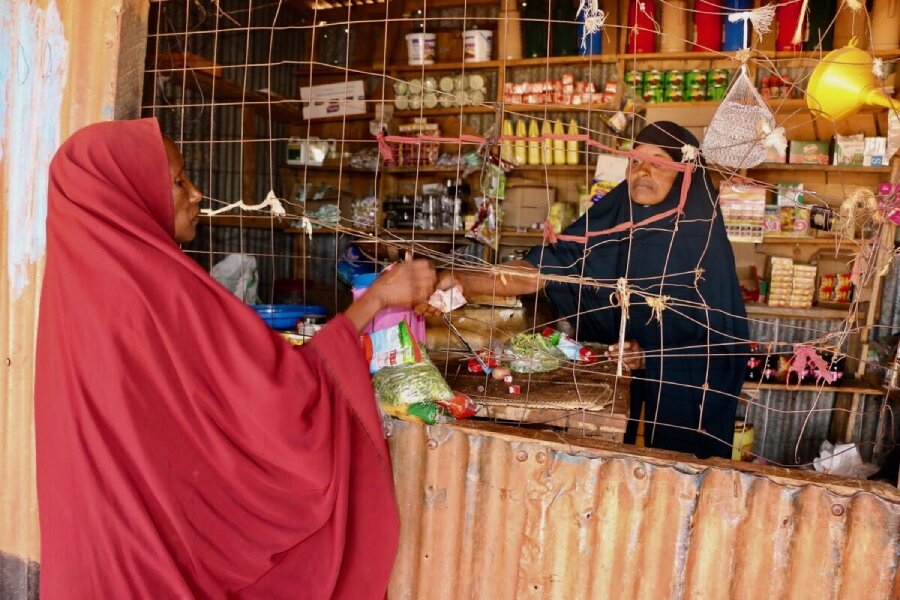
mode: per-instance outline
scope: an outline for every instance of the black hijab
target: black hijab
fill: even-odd
[[[588,238],[586,243],[564,241],[532,248],[525,258],[546,274],[573,275],[599,280],[608,287],[598,288],[575,283],[548,283],[545,291],[560,315],[572,323],[580,340],[617,343],[621,309],[615,305],[610,292],[618,279],[624,277],[633,290],[652,296],[669,296],[660,320],[653,316],[651,307],[640,295],[632,295],[625,338],[636,341],[646,353],[646,380],[640,390],[632,386],[632,395],[693,397],[690,410],[696,409],[704,398],[700,387],[706,382],[711,390],[721,392],[720,398],[729,408],[732,428],[735,402],[744,378],[746,348],[743,342],[749,335],[744,306],[735,269],[733,251],[716,205],[718,194],[701,159],[693,171],[683,212],[642,227],[632,227],[620,232]],[[604,231],[627,222],[638,223],[678,207],[684,174],[679,173],[665,199],[657,205],[644,206],[630,201],[627,180],[612,190],[566,230],[563,235],[586,236],[592,232]],[[689,131],[669,121],[650,124],[635,139],[636,144],[657,144],[680,164],[683,145],[699,148],[699,143]],[[698,449],[694,439],[682,445],[677,441],[670,448],[704,454],[724,454],[728,447]],[[663,412],[685,412],[686,408],[660,404],[659,421],[696,428],[699,421],[683,424],[676,415],[666,421]],[[718,437],[726,436],[723,430],[715,432]],[[686,437],[674,430],[675,438]]]

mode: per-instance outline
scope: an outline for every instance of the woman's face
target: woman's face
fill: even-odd
[[[200,205],[202,194],[186,176],[183,160],[180,153],[172,140],[164,137],[164,143],[168,160],[170,180],[172,191],[174,210],[174,240],[179,243],[188,243],[196,237],[196,226],[199,221]]]
[[[629,165],[628,178],[629,190],[631,198],[636,203],[649,206],[661,203],[669,192],[679,172],[667,166],[652,163],[647,160],[642,160],[639,156],[632,158]],[[667,152],[660,147],[652,144],[638,144],[634,149],[636,153],[662,159],[671,162],[671,158]]]

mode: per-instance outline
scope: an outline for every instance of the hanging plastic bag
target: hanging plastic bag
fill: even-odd
[[[211,268],[211,276],[218,282],[244,302],[251,305],[258,303],[258,279],[257,262],[254,256],[235,254],[231,254]]]
[[[439,371],[429,359],[423,355],[421,362],[403,364],[381,368],[373,375],[373,384],[379,401],[389,405],[408,405],[425,402],[453,401],[455,395]]]

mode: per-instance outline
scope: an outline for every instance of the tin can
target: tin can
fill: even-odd
[[[513,377],[511,374],[503,377],[503,381],[504,383],[511,384],[513,381]]]
[[[679,70],[670,70],[665,73],[665,84],[668,86],[674,86],[683,87],[685,80],[685,76],[683,71]]]
[[[663,86],[645,86],[642,96],[645,102],[651,103],[652,102],[663,102],[665,94]]]
[[[729,79],[729,71],[726,69],[713,69],[708,72],[708,84],[719,86],[727,86]]]
[[[707,72],[697,69],[695,69],[688,72],[685,77],[685,81],[687,89],[696,84],[706,89],[708,79]]]
[[[521,390],[520,385],[516,384],[512,385],[508,385],[508,391],[511,395],[512,394],[516,395],[521,393]]]
[[[683,87],[680,85],[670,85],[665,87],[664,96],[664,101],[669,102],[680,102],[684,100],[684,96]]]
[[[626,84],[632,87],[637,88],[642,87],[644,83],[644,73],[636,70],[632,70],[625,74],[625,78]]]
[[[726,86],[722,85],[720,86],[715,84],[710,86],[707,91],[707,96],[709,100],[720,101],[725,97],[726,90]]]
[[[664,76],[663,72],[656,70],[652,70],[644,73],[644,86],[661,86],[664,82],[663,83]]]
[[[685,99],[689,101],[702,101],[706,100],[707,96],[707,92],[706,85],[701,85],[696,83],[691,85],[687,89],[686,97]]]

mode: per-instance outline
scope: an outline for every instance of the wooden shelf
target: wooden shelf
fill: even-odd
[[[835,386],[808,384],[787,387],[785,383],[765,383],[748,381],[744,383],[742,391],[746,393],[750,392],[766,390],[788,392],[805,392],[838,393],[876,395],[884,395],[883,389],[868,385],[863,382],[856,380],[847,380]]]
[[[809,237],[778,235],[764,235],[763,242],[757,242],[757,245],[766,244],[779,244],[783,245],[788,244],[805,245],[827,247],[834,247],[840,238],[824,236]],[[864,244],[870,241],[864,239],[858,240],[842,239],[841,247],[851,247]]]
[[[849,305],[847,309],[813,307],[807,308],[779,307],[774,307],[763,304],[751,303],[747,303],[746,306],[748,317],[755,318],[769,318],[786,319],[809,320],[834,320],[847,318],[851,316]],[[861,316],[865,313],[861,311],[856,316]]]
[[[550,57],[529,58],[510,60],[495,60],[479,62],[460,62],[438,63],[430,65],[388,65],[385,70],[389,72],[420,72],[473,70],[494,69],[503,67],[512,68],[521,68],[547,66],[571,66],[576,67],[615,63],[619,57],[615,55],[581,55]]]
[[[251,228],[256,229],[273,229],[282,230],[291,229],[290,224],[293,220],[302,218],[295,215],[286,215],[280,219],[273,216],[254,216],[237,214],[233,215],[223,215],[210,216],[200,215],[200,224],[210,226]]]
[[[747,171],[810,171],[823,172],[846,173],[890,174],[891,170],[890,166],[873,167],[859,166],[835,165],[807,164],[773,163],[763,163],[754,167],[747,169]]]

